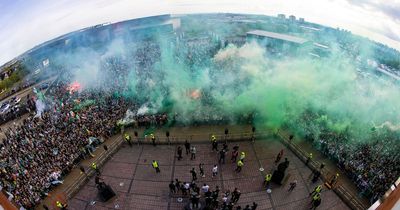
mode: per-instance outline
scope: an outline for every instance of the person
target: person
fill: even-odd
[[[154,169],[155,167],[156,173],[160,173],[159,165],[157,161],[153,160],[152,165]]]
[[[316,194],[319,194],[320,193],[322,189],[322,185],[319,185],[315,187],[313,191],[308,195],[313,196]]]
[[[200,176],[204,178],[205,176],[204,169],[204,165],[205,164],[201,163],[199,165]]]
[[[250,207],[250,205],[246,205],[244,209],[245,210],[251,210]]]
[[[96,186],[99,186],[104,184],[103,179],[97,174],[95,177],[95,182]]]
[[[225,164],[225,157],[226,151],[227,150],[223,149],[219,152],[219,163],[223,162],[221,163]]]
[[[232,195],[231,199],[232,203],[237,203],[238,199],[239,200],[241,193],[236,187],[232,193]]]
[[[319,170],[315,170],[313,174],[312,183],[313,183],[317,182],[319,177],[320,177],[321,173]]]
[[[238,154],[239,154],[238,150],[235,150],[235,148],[232,152],[231,160],[232,162],[236,162],[237,160]]]
[[[191,160],[197,159],[196,158],[196,150],[195,146],[191,146],[190,152],[191,154]]]
[[[195,210],[196,209],[198,208],[199,200],[199,194],[198,196],[197,192],[193,192],[191,196],[191,200],[192,206]]]
[[[181,188],[181,182],[177,179],[175,179],[175,184],[176,190],[178,193]]]
[[[171,181],[169,185],[170,193],[176,193],[176,187],[173,181]]]
[[[241,172],[242,168],[244,164],[242,161],[243,160],[239,160],[237,163],[237,168],[234,170],[238,173]]]
[[[245,152],[242,151],[240,155],[240,159],[243,163],[246,156]]]
[[[96,163],[94,162],[92,162],[91,167],[96,173],[96,174],[100,174],[99,168],[98,167]]]
[[[218,143],[215,135],[213,135],[211,136],[212,146],[212,151],[218,151]]]
[[[228,151],[228,147],[227,143],[223,143],[223,151],[224,149],[226,153]]]
[[[205,183],[204,183],[201,189],[204,194],[206,194],[209,190],[209,185],[208,185]]]
[[[190,172],[192,176],[192,181],[196,181],[197,179],[197,174],[194,167],[193,169],[192,167],[192,170]]]
[[[269,173],[265,175],[264,183],[264,187],[268,187],[269,189],[269,185],[271,181],[272,177],[273,176]]]
[[[251,207],[251,210],[256,210],[258,206],[258,204],[254,202],[253,203]]]
[[[183,151],[181,146],[178,146],[177,151],[178,156],[178,160],[181,160],[182,158],[182,153]]]
[[[325,164],[323,163],[321,163],[320,168],[321,171],[325,166]]]
[[[183,186],[187,194],[190,194],[190,183],[186,182],[184,182]]]
[[[183,196],[188,194],[189,186],[185,181],[181,186],[182,196],[183,194]]]
[[[290,188],[289,186],[288,192],[289,192],[293,191],[297,184],[297,180],[294,180],[294,181],[290,183]]]
[[[59,208],[61,210],[66,210],[67,208],[67,204],[64,204],[60,201],[56,201],[56,205],[58,209]]]
[[[216,165],[215,164],[212,170],[212,177],[217,176],[218,172],[218,166]]]
[[[287,158],[286,157],[284,162],[283,162],[286,168],[288,168],[290,162],[289,162]]]
[[[127,133],[125,133],[124,136],[125,141],[129,144],[130,147],[132,147],[131,136]]]
[[[281,149],[281,150],[278,154],[276,158],[275,163],[276,164],[280,161],[283,155],[283,149]]]
[[[333,186],[334,185],[335,185],[338,179],[339,175],[339,173],[337,173],[337,174],[332,176],[330,182],[329,180],[329,184],[332,188]]]
[[[220,190],[218,184],[215,189],[212,193],[213,200],[218,200]]]
[[[312,202],[311,200],[312,205],[310,209],[316,209],[321,203],[321,198],[319,193],[315,194],[312,198]]]
[[[190,144],[186,139],[185,141],[185,145],[184,143],[186,151],[186,154],[187,156],[190,152]]]
[[[308,164],[311,160],[313,158],[313,154],[311,153],[310,152],[306,160],[305,164],[308,165]]]
[[[228,196],[225,192],[222,199],[223,204],[222,209],[225,210],[228,208]]]
[[[85,168],[81,165],[79,166],[80,174],[84,174],[87,175],[85,171]]]
[[[155,140],[157,139],[155,137],[154,134],[150,134],[153,146],[156,146]]]

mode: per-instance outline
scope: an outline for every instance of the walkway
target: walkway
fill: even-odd
[[[192,167],[198,168],[200,162],[205,163],[206,178],[199,178],[198,184],[208,183],[212,189],[217,185],[221,187],[221,191],[232,190],[236,187],[243,193],[238,204],[243,207],[255,201],[259,205],[257,209],[280,209],[284,210],[295,209],[308,209],[310,199],[308,195],[317,184],[311,184],[310,178],[311,170],[283,145],[272,137],[265,139],[259,140],[254,143],[246,142],[229,143],[229,149],[238,144],[241,151],[246,151],[245,165],[242,172],[238,174],[234,172],[235,164],[228,162],[220,166],[220,175],[214,178],[210,177],[213,164],[217,163],[217,153],[211,151],[209,144],[195,144],[198,152],[196,160],[191,161],[187,155],[180,161],[175,159],[176,145],[159,145],[155,147],[147,145],[129,147],[125,144],[101,169],[105,182],[111,186],[118,195],[106,203],[91,201],[97,201],[97,191],[94,185],[93,177],[69,202],[69,209],[138,209],[142,210],[149,209],[167,209],[172,210],[183,209],[184,204],[188,203],[188,198],[184,198],[182,204],[177,201],[178,196],[169,196],[168,184],[172,179],[177,178],[182,181],[190,181],[192,176],[189,172]],[[289,158],[290,164],[286,172],[289,178],[282,186],[272,185],[272,194],[267,194],[262,187],[263,177],[259,170],[261,166],[267,171],[272,171],[274,166],[273,162],[277,153],[280,149],[284,149],[284,157]],[[324,189],[322,193],[322,205],[317,209],[349,209],[333,191]],[[159,160],[161,173],[157,175],[151,165],[152,159]],[[289,182],[297,178],[298,184],[293,192],[287,192]]]

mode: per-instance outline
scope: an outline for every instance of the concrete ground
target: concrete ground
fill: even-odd
[[[184,196],[182,204],[178,200],[181,194],[170,195],[168,185],[171,180],[176,178],[182,181],[191,181],[190,171],[193,166],[198,172],[198,163],[205,163],[206,178],[198,177],[198,186],[207,183],[213,190],[217,185],[221,188],[220,199],[223,191],[232,190],[236,187],[242,192],[238,205],[244,206],[256,202],[259,210],[268,209],[278,209],[287,210],[294,209],[301,210],[310,208],[310,201],[309,194],[317,184],[322,184],[320,180],[316,185],[311,183],[310,178],[311,170],[280,142],[271,138],[257,140],[255,143],[247,142],[237,142],[229,143],[230,150],[234,145],[238,144],[241,150],[246,152],[245,164],[241,173],[234,172],[236,165],[227,158],[227,163],[219,165],[220,174],[213,178],[210,173],[213,165],[218,163],[217,153],[211,151],[211,144],[195,144],[197,151],[196,160],[190,160],[189,156],[184,155],[183,160],[178,161],[175,156],[177,145],[159,145],[155,147],[151,145],[135,145],[131,147],[125,144],[101,169],[102,178],[113,188],[117,195],[106,203],[101,203],[98,198],[93,176],[73,198],[68,201],[69,209],[138,209],[142,210],[149,209],[182,209],[190,200]],[[272,184],[272,193],[268,194],[262,186],[263,177],[258,168],[262,167],[267,171],[272,171],[275,166],[274,161],[279,149],[284,149],[284,155],[282,159],[289,158],[290,164],[286,171],[287,177],[282,186]],[[349,209],[334,192],[324,188],[321,195],[322,202],[318,209]],[[151,165],[151,160],[158,160],[162,172],[157,175]],[[289,182],[295,179],[297,180],[297,186],[293,192],[287,192]]]

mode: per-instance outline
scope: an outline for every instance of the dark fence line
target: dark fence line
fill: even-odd
[[[160,137],[156,137],[156,143],[159,144],[170,145],[183,144],[187,139],[190,143],[194,139],[204,139],[196,142],[197,143],[209,143],[212,135],[215,135],[219,142],[231,141],[255,141],[258,139],[264,138],[268,136],[274,135],[278,136],[281,141],[304,162],[307,160],[308,153],[303,150],[296,144],[289,140],[289,138],[279,131],[264,131],[262,132],[247,132],[224,135],[225,134],[211,134],[213,133],[206,134],[184,135],[179,135]],[[348,189],[339,183],[334,186],[333,190],[351,209],[363,210],[369,208],[359,200],[356,196],[352,195]],[[94,170],[90,168],[86,174],[81,174],[77,181],[73,184],[67,187],[64,192],[68,200],[88,181],[90,176],[94,175]],[[121,136],[113,145],[110,145],[108,151],[103,151],[94,162],[100,167],[117,151],[124,141]],[[150,137],[133,137],[132,140],[137,144],[152,144],[152,141]],[[329,178],[335,173],[325,170],[321,173],[321,177],[324,182],[329,180]],[[308,166],[313,170],[317,170],[320,164],[313,160],[309,160]]]
[[[356,196],[352,195],[348,189],[342,185],[338,184],[337,183],[333,189],[332,189],[347,205],[353,209],[362,210],[364,210],[368,208],[363,202],[359,200]],[[279,131],[275,132],[280,138],[285,145],[293,152],[297,155],[296,156],[304,162],[306,162],[308,157],[308,153],[303,150],[297,145],[290,140],[288,136]],[[336,173],[325,170],[321,172],[321,177],[324,182],[329,181],[330,177]],[[307,164],[313,171],[318,170],[321,163],[317,162],[313,160],[310,160],[308,164]]]

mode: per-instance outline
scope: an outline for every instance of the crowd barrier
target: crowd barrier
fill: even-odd
[[[203,141],[196,141],[196,143],[209,143],[212,135],[215,135],[219,142],[231,141],[255,141],[258,139],[262,139],[268,136],[275,135],[300,159],[305,162],[307,158],[308,153],[303,150],[296,144],[289,140],[288,136],[278,130],[274,131],[268,130],[270,131],[256,132],[248,132],[229,134],[205,134],[183,135],[178,135],[161,137],[157,136],[156,141],[157,144],[183,144],[186,140],[190,142],[194,139],[203,139]],[[352,195],[348,189],[339,183],[332,189],[351,209],[362,210],[369,208],[363,203],[354,195]],[[74,194],[83,186],[95,172],[90,168],[86,174],[81,174],[74,184],[67,187],[64,192],[69,200]],[[103,151],[94,162],[100,167],[115,153],[124,142],[121,136],[113,145],[109,145],[109,149],[107,151]],[[152,144],[152,141],[149,136],[145,137],[137,137],[133,136],[132,138],[134,143],[139,144]],[[321,173],[321,177],[324,182],[328,180],[335,173],[325,170]],[[313,170],[318,169],[320,163],[310,159],[308,166]]]

